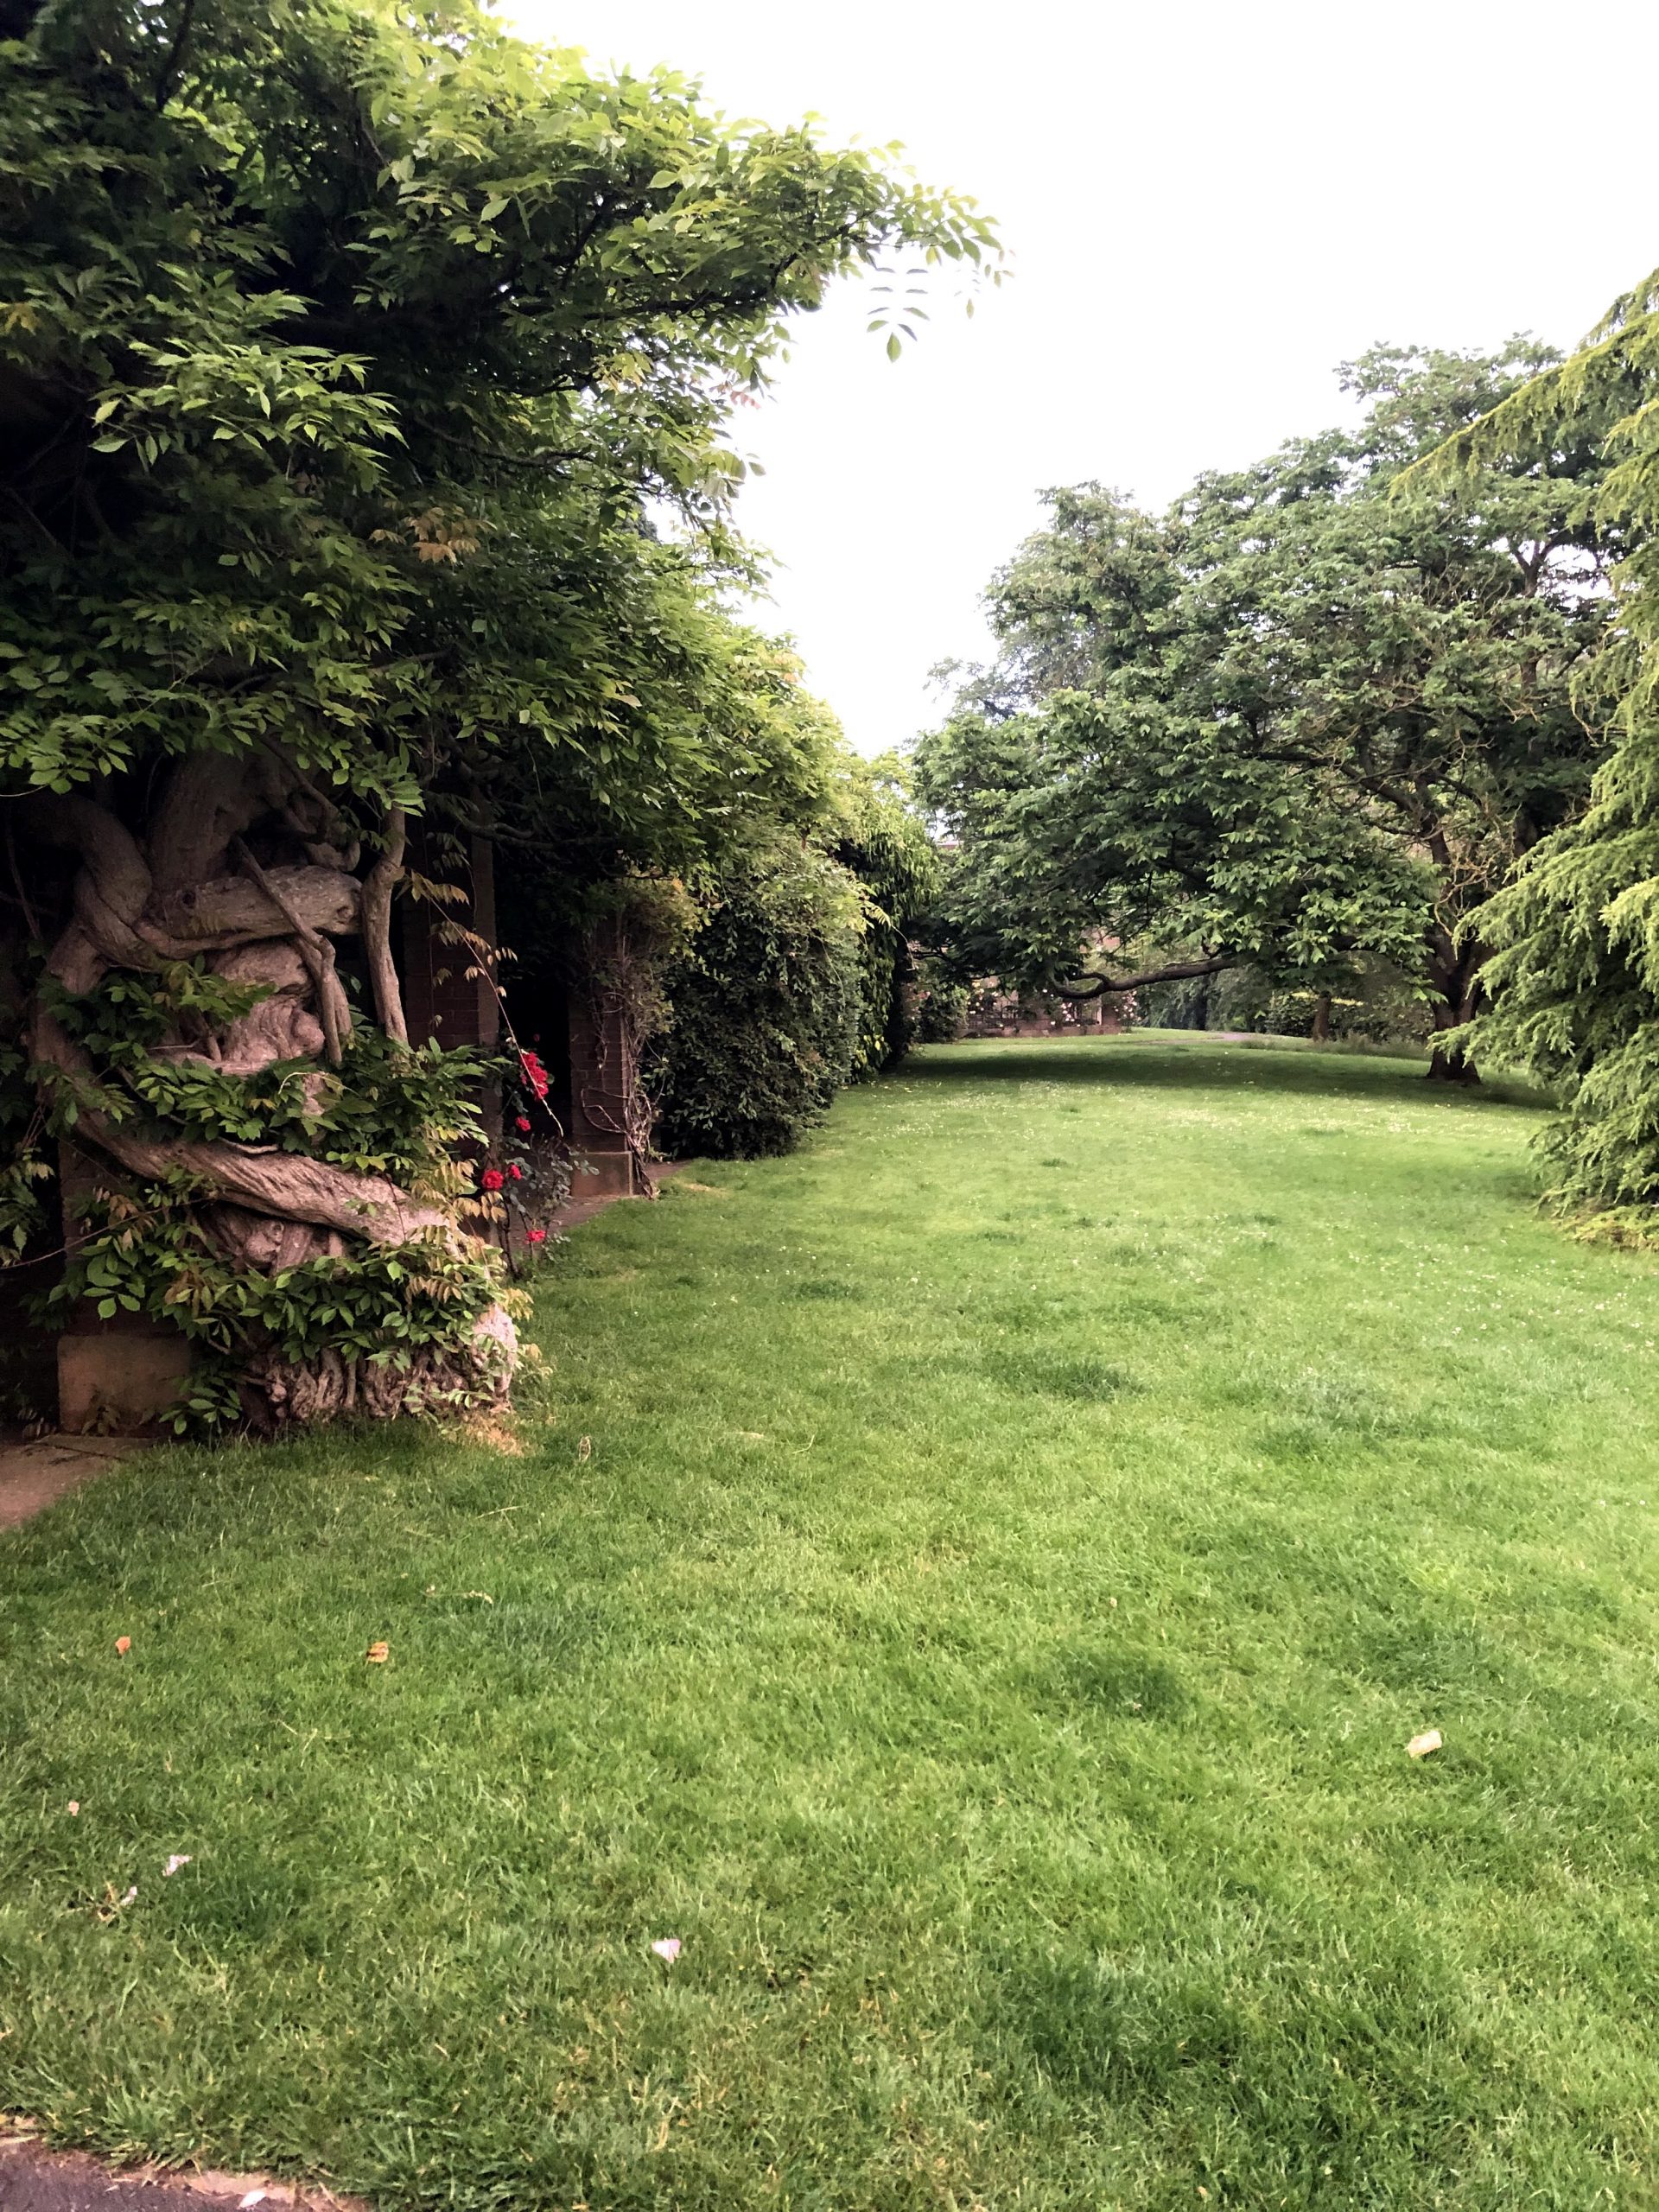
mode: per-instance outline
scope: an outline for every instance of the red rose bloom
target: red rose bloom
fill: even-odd
[[[531,1130],[531,1123],[527,1117],[521,1116],[517,1117],[516,1127],[520,1133],[527,1133]]]
[[[509,1165],[506,1172],[511,1179],[518,1180],[523,1179],[523,1172],[520,1166],[515,1163]]]
[[[499,1192],[504,1187],[504,1179],[500,1170],[493,1167],[485,1170],[480,1179],[482,1189],[487,1192]]]
[[[544,1229],[532,1228],[526,1232],[528,1242],[532,1244],[538,1244],[544,1242],[547,1233]]]

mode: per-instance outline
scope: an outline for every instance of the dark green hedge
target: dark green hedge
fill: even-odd
[[[755,1157],[787,1151],[848,1080],[857,1054],[862,1010],[861,894],[847,870],[819,850],[787,840],[753,851],[727,870],[694,941],[664,977],[672,1021],[658,1048],[654,1083],[658,1104],[657,1147],[671,1156]]]

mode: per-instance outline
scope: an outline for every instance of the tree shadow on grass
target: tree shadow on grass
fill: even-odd
[[[1008,1047],[976,1040],[956,1046],[924,1047],[904,1062],[903,1080],[931,1084],[1027,1082],[1128,1089],[1200,1091],[1232,1089],[1333,1098],[1355,1096],[1471,1112],[1491,1105],[1548,1109],[1549,1100],[1522,1082],[1500,1078],[1470,1086],[1429,1082],[1422,1063],[1359,1054],[1213,1040],[1163,1043],[1141,1032],[1131,1037],[1043,1040]]]

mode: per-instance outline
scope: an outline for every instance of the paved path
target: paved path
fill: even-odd
[[[357,2199],[337,2198],[321,2189],[303,2190],[260,2176],[207,2172],[185,2177],[153,2167],[115,2170],[85,2154],[49,2152],[25,2138],[0,2136],[0,2212],[232,2212],[247,2205],[251,2212],[362,2212]]]
[[[20,1524],[137,1450],[143,1448],[143,1439],[82,1435],[53,1435],[29,1442],[0,1445],[0,1529]]]

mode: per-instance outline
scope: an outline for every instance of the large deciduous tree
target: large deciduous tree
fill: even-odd
[[[727,125],[676,75],[612,80],[508,36],[477,8],[315,0],[2,0],[0,61],[0,731],[16,1048],[5,1111],[17,1142],[5,1184],[13,1243],[28,1242],[54,1135],[73,1139],[80,1276],[104,1301],[171,1313],[228,1362],[247,1410],[265,1416],[499,1395],[512,1362],[492,1260],[466,1233],[450,1152],[475,1068],[408,1048],[390,930],[410,814],[438,800],[462,827],[568,824],[595,850],[635,848],[677,815],[740,804],[776,764],[730,704],[732,652],[713,593],[744,563],[723,513],[739,466],[719,441],[734,394],[761,383],[787,317],[894,246],[975,262],[988,235],[972,212],[799,130]]]
[[[1157,518],[1092,485],[1051,495],[1052,522],[993,582],[988,603],[1001,657],[969,680],[946,726],[921,746],[922,785],[958,844],[950,898],[962,960],[1036,986],[1089,994],[1254,963],[1330,989],[1364,956],[1383,956],[1421,978],[1442,1039],[1433,1072],[1467,1074],[1459,1031],[1478,1007],[1485,948],[1468,918],[1586,793],[1599,741],[1572,686],[1606,623],[1601,541],[1583,500],[1601,465],[1592,435],[1491,467],[1455,486],[1400,479],[1413,460],[1510,391],[1539,354],[1521,344],[1492,359],[1377,349],[1344,373],[1365,410],[1360,428],[1295,442],[1252,469],[1211,474]],[[1148,943],[1163,950],[1138,974],[1096,956]]]

